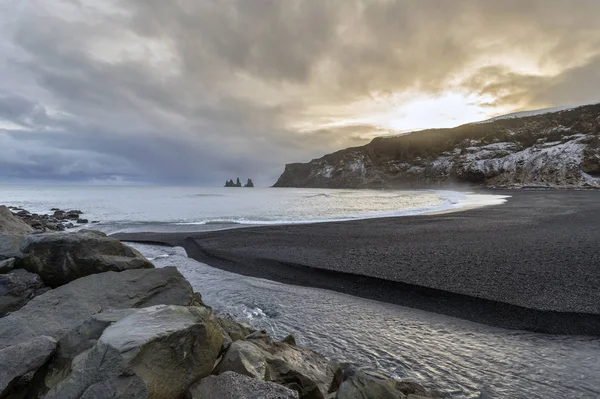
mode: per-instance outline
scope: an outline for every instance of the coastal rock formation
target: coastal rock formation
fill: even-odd
[[[28,234],[32,232],[33,228],[14,215],[6,206],[2,205],[0,208],[0,234]]]
[[[13,258],[18,258],[22,257],[22,253],[20,247],[22,243],[26,236],[15,234],[0,234],[0,260],[4,259]]]
[[[5,397],[5,395],[13,389],[12,385],[21,377],[42,367],[54,352],[56,345],[55,339],[45,336],[40,336],[7,348],[0,350],[0,390],[0,397]]]
[[[74,363],[69,375],[48,392],[45,397],[49,399],[77,399],[83,396],[92,397],[92,392],[102,397],[129,398],[181,398],[194,382],[210,374],[221,347],[221,336],[214,318],[206,308],[159,305],[139,310],[121,319],[106,329],[92,348]]]
[[[233,180],[226,181],[224,188],[225,187],[242,187],[242,183],[241,183],[239,176],[236,181],[235,183]],[[247,182],[243,187],[254,187],[254,184],[250,178],[248,178]]]
[[[105,309],[116,309],[145,307],[160,304],[189,306],[193,299],[193,293],[188,281],[173,267],[168,268],[130,270],[119,273],[109,272],[84,277],[34,298],[21,309],[1,319],[0,328],[0,349],[40,336],[49,336],[58,339],[91,316]]]
[[[277,384],[263,381],[232,372],[226,372],[218,376],[210,376],[202,380],[190,390],[192,399],[207,399],[211,398],[232,399],[298,399],[299,396],[297,392],[289,389]]]
[[[295,345],[294,337],[287,337],[284,342],[276,342],[264,331],[255,331],[249,326],[225,317],[216,316],[175,267],[98,272],[102,270],[123,270],[123,253],[132,253],[144,263],[149,263],[142,255],[122,249],[100,232],[86,231],[65,237],[65,233],[37,234],[4,242],[3,253],[16,256],[0,275],[0,307],[10,314],[0,318],[0,398],[70,399],[112,398],[116,399],[229,398],[244,399],[283,398],[322,399],[343,398],[355,399],[380,397],[381,386],[388,387],[393,398],[404,398],[404,392],[396,382],[386,377],[339,371],[347,370],[313,351]],[[39,276],[19,268],[22,264],[33,265],[50,281],[67,283],[46,292]],[[426,393],[423,387],[411,387],[411,393]],[[85,263],[91,259],[96,262],[102,257],[99,268]],[[23,239],[22,254],[14,248]]]
[[[49,288],[45,287],[41,280],[39,275],[20,269],[16,269],[6,274],[0,274],[0,317],[4,316],[9,313],[19,309],[34,297],[47,291]]]
[[[459,183],[490,187],[591,187],[600,188],[600,103],[565,110],[512,115],[478,123],[469,124],[450,129],[430,129],[387,138],[376,138],[365,146],[345,149],[305,163],[287,164],[275,187],[367,188],[435,187]]]
[[[62,285],[81,277],[103,272],[155,267],[137,251],[115,239],[98,232],[83,230],[76,233],[50,233],[31,235],[24,240],[21,247],[23,258],[18,262],[18,266],[31,272],[40,275],[45,284],[54,287]]]

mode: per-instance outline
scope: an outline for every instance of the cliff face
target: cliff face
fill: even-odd
[[[288,164],[274,187],[369,188],[433,187],[461,183],[491,187],[600,187],[600,103],[560,111],[509,116],[488,121],[464,125],[451,129],[431,129],[389,138],[377,138],[365,146],[345,149],[305,163]]]

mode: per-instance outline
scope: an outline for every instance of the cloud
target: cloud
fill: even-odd
[[[561,0],[465,0],[460,2],[392,0],[218,0],[165,2],[161,0],[103,1],[78,0],[29,1],[0,4],[0,73],[4,78],[0,86],[0,179],[37,179],[81,181],[136,181],[165,184],[221,184],[224,179],[245,174],[264,186],[274,182],[286,163],[306,160],[344,147],[363,144],[376,135],[390,134],[384,126],[355,122],[373,109],[397,108],[399,115],[409,99],[453,92],[479,96],[478,107],[492,112],[597,100],[600,65],[600,28],[596,20],[600,7],[596,0],[578,0],[567,3]]]

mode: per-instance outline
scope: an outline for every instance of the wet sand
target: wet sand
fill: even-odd
[[[506,204],[443,214],[300,225],[270,226],[195,233],[136,233],[115,235],[122,240],[159,243],[184,247],[190,257],[213,266],[238,273],[293,284],[324,288],[373,299],[449,315],[496,326],[552,333],[600,335],[600,191],[566,191],[554,190],[534,191],[514,190],[506,191],[494,190],[494,194],[512,195]]]

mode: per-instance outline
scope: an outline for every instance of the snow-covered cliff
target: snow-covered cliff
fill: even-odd
[[[512,115],[450,129],[432,129],[389,138],[377,138],[365,146],[345,149],[305,163],[288,164],[275,186],[282,187],[373,188],[428,187],[462,183],[491,187],[591,187],[600,188],[600,103],[567,109],[555,109]]]

